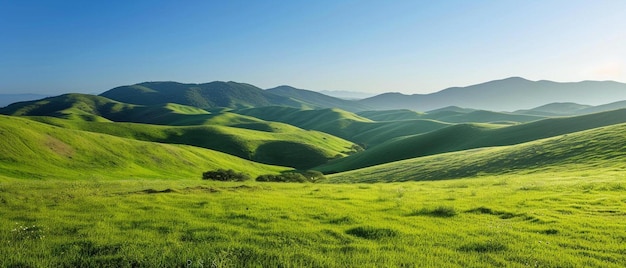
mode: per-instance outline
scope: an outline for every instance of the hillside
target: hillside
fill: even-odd
[[[104,134],[73,130],[56,127],[26,119],[1,115],[0,120],[0,133],[2,146],[0,146],[0,174],[7,177],[37,179],[58,178],[66,179],[71,178],[77,179],[112,178],[124,179],[139,178],[159,178],[163,179],[180,178],[200,178],[202,172],[219,168],[234,169],[254,175],[278,172],[287,168],[256,163],[215,151],[190,146],[165,144],[121,138]]]
[[[107,91],[99,95],[121,102],[133,104],[148,105],[155,105],[169,103],[174,103],[197,107],[204,109],[220,107],[233,108],[242,108],[263,106],[280,105],[294,107],[302,107],[302,103],[292,99],[270,93],[252,85],[242,83],[214,81],[214,82],[199,84],[186,84],[174,82],[147,82],[134,85],[118,87]]]
[[[572,115],[577,114],[578,111],[589,108],[594,106],[574,103],[568,102],[564,103],[560,102],[558,103],[551,103],[530,109],[526,110],[520,110],[513,112],[519,114],[540,115],[553,116]]]
[[[138,140],[174,144],[183,144],[215,150],[246,159],[261,163],[305,169],[325,163],[329,160],[355,152],[352,143],[325,133],[314,131],[307,131],[288,125],[277,123],[255,124],[260,130],[247,129],[236,127],[213,125],[187,126],[159,126],[146,124],[126,123],[90,122],[60,119],[49,117],[31,117],[33,120],[65,128],[108,134],[120,137]],[[251,128],[251,125],[245,125]]]
[[[281,96],[286,97],[300,101],[310,107],[317,108],[339,108],[347,111],[354,112],[369,110],[371,108],[357,102],[333,97],[313,91],[295,88],[290,86],[281,86],[269,89],[265,91]]]
[[[424,119],[435,120],[450,123],[496,123],[500,122],[515,123],[521,123],[538,120],[545,118],[546,116],[535,115],[519,113],[496,112],[483,110],[467,109],[453,106],[443,108],[423,113],[417,112],[405,109],[393,110],[365,111],[357,114],[371,120],[380,121],[398,121],[412,119]]]
[[[424,134],[401,137],[394,139],[360,153],[341,159],[337,159],[316,169],[328,173],[345,171],[417,157],[484,147],[510,145],[601,127],[626,122],[626,109],[572,117],[553,118],[505,127],[496,127],[492,125],[478,124],[458,124]]]
[[[270,121],[276,121],[286,123],[306,129],[311,129],[331,134],[338,137],[358,143],[361,147],[368,148],[397,137],[424,133],[442,128],[450,125],[450,124],[433,120],[423,119],[396,121],[375,122],[355,114],[338,109],[306,110],[284,107],[261,107],[234,111],[234,112],[259,118]]]
[[[465,87],[454,87],[430,94],[424,94],[406,95],[398,93],[387,93],[358,101],[361,103],[379,109],[409,109],[417,111],[427,111],[448,106],[455,106],[496,111],[509,111],[541,106],[547,103],[560,102],[586,103],[592,105],[597,105],[626,99],[626,84],[610,81],[588,81],[569,83],[563,83],[548,81],[531,81],[517,77],[508,78]]]
[[[626,124],[618,124],[531,142],[510,146],[477,149],[416,158],[371,167],[332,175],[330,181],[337,183],[412,181],[453,179],[483,175],[500,175],[517,173],[524,174],[531,174],[535,172],[551,173],[577,171],[577,172],[607,170],[618,173],[626,172]]]

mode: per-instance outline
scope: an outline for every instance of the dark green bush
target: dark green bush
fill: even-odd
[[[255,179],[257,180],[255,181],[264,182],[296,182],[301,183],[309,181],[306,177],[301,174],[293,172],[286,172],[288,173],[284,173],[277,175],[261,175]]]
[[[202,178],[204,180],[229,181],[243,181],[251,179],[249,175],[239,172],[237,172],[231,169],[227,170],[223,169],[219,169],[217,170],[204,172]]]
[[[321,172],[310,170],[305,171],[291,171],[276,175],[269,174],[261,175],[256,178],[256,181],[263,182],[296,182],[300,183],[309,182],[317,182],[327,179]]]

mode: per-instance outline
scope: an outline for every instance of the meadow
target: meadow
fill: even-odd
[[[73,180],[36,180],[0,178],[0,267],[212,267],[426,267],[623,267],[626,263],[626,205],[624,172],[593,173],[572,171],[557,173],[513,174],[438,181],[361,184],[303,184],[212,182],[198,179],[178,180],[117,180],[97,179]]]

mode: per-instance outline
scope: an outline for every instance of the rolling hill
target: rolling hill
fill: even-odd
[[[353,143],[322,132],[312,131],[306,131],[289,125],[277,123],[268,123],[263,126],[271,129],[258,130],[246,129],[235,127],[215,125],[183,126],[161,126],[145,124],[100,122],[91,122],[61,119],[50,117],[33,117],[29,119],[69,129],[74,129],[107,134],[131,139],[163,143],[190,145],[222,152],[245,159],[261,163],[304,169],[323,164],[332,159],[354,153]]]
[[[363,147],[368,148],[386,141],[390,139],[402,136],[424,133],[451,125],[450,124],[433,120],[424,119],[376,122],[349,112],[338,109],[304,110],[286,107],[264,107],[260,108],[253,108],[233,111],[240,114],[247,115],[266,120],[286,123],[306,129],[311,129],[321,131],[357,143]]]
[[[167,179],[176,178],[200,178],[202,172],[218,168],[233,169],[255,175],[280,172],[289,168],[274,166],[257,163],[215,151],[191,146],[166,144],[140,141],[103,134],[61,128],[18,117],[0,115],[0,134],[3,146],[0,147],[0,174],[7,177],[35,179],[62,178],[88,179],[101,178],[115,178],[119,179],[142,178],[150,179],[155,178]]]
[[[108,134],[145,141],[191,145],[215,150],[262,163],[305,169],[322,164],[329,160],[352,153],[356,147],[353,143],[328,134],[315,131],[307,131],[283,123],[267,122],[260,119],[228,112],[211,113],[198,108],[176,104],[153,105],[149,106],[124,104],[98,96],[79,94],[68,94],[39,101],[19,103],[0,110],[1,114],[27,116],[38,121],[67,128]],[[122,122],[133,122],[142,124],[120,123]],[[169,126],[159,126],[151,124],[171,125]]]
[[[369,149],[367,151],[344,158],[335,160],[325,165],[315,168],[326,173],[340,172],[412,158],[443,153],[484,147],[510,145],[586,130],[599,127],[622,123],[626,122],[626,109],[572,117],[551,118],[533,122],[505,127],[496,127],[492,125],[480,124],[458,124],[423,134],[401,137],[389,141]]]
[[[558,102],[564,102],[585,103],[593,105],[597,105],[626,99],[626,84],[610,81],[587,81],[571,83],[561,83],[549,81],[531,81],[517,77],[513,77],[505,79],[492,81],[480,84],[464,87],[453,87],[429,94],[422,94],[406,95],[398,93],[387,93],[358,101],[362,104],[379,109],[389,110],[398,109],[409,109],[417,111],[427,111],[453,105],[462,107],[498,111],[510,111],[535,107],[549,103]]]
[[[531,115],[532,114],[517,113],[495,112],[483,110],[467,109],[453,106],[443,108],[423,113],[405,109],[395,110],[390,110],[368,111],[357,113],[359,115],[372,120],[379,121],[398,121],[412,119],[424,119],[435,120],[450,123],[523,123],[543,119],[547,116]]]
[[[502,175],[515,173],[532,174],[537,172],[558,174],[570,172],[598,172],[602,170],[618,174],[626,172],[626,124],[618,124],[530,142],[509,146],[476,149],[415,158],[336,174],[330,176],[330,182],[345,183],[415,181],[453,179],[486,175]]]

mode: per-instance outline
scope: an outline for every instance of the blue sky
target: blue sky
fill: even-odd
[[[473,1],[353,1],[349,0],[281,1],[24,1],[0,0],[0,93],[39,93],[52,95],[69,92],[99,93],[114,87],[148,81],[173,81],[199,83],[218,80],[243,82],[266,88],[285,84],[312,90],[347,90],[369,92],[429,93],[453,86],[464,86],[514,76],[535,80],[571,81],[594,80],[626,81],[626,1],[617,0]]]

